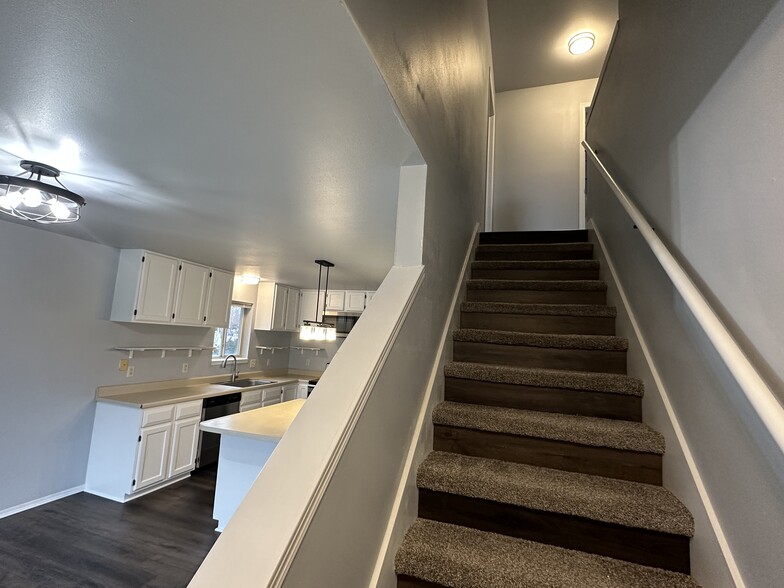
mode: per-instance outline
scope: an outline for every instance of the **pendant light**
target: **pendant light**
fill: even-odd
[[[70,223],[79,220],[81,207],[87,204],[82,197],[70,191],[57,179],[61,172],[57,168],[34,161],[22,160],[19,165],[26,171],[17,176],[0,175],[0,212],[18,218],[42,224]],[[41,181],[41,176],[53,178],[59,185],[48,184]],[[19,177],[25,173],[30,174],[27,178]]]
[[[335,265],[327,260],[315,260],[315,263],[319,265],[319,275],[316,299],[316,309],[314,321],[303,321],[300,331],[300,339],[304,340],[321,341],[336,341],[336,328],[332,325],[324,323],[324,314],[326,311],[326,304],[328,285],[329,269]],[[326,267],[326,276],[324,294],[324,303],[321,318],[319,322],[319,296],[321,289],[321,283],[322,271]]]

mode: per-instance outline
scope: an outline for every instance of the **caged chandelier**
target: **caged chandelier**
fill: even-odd
[[[324,313],[326,310],[326,302],[328,285],[329,269],[335,265],[327,260],[315,260],[315,263],[319,265],[319,278],[316,299],[316,312],[314,321],[303,321],[300,331],[300,339],[304,340],[323,341],[336,341],[336,330],[335,326],[323,322]],[[322,319],[320,323],[318,320],[322,270],[326,267],[326,277],[324,293],[324,307],[322,311]]]
[[[70,191],[57,179],[60,174],[60,170],[48,165],[23,159],[19,164],[25,171],[16,176],[0,175],[0,212],[21,219],[44,224],[69,223],[79,220],[81,207],[85,205],[85,200],[80,196]],[[50,184],[41,181],[42,177],[54,178],[58,185]],[[26,172],[29,177],[22,177]]]

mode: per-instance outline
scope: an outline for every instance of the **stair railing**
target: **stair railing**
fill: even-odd
[[[617,183],[588,143],[583,140],[582,144],[587,154],[635,225],[677,290],[733,376],[780,450],[784,453],[784,408],[772,390],[762,378],[712,307],[630,198]]]

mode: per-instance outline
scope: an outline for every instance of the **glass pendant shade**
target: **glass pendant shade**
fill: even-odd
[[[85,204],[85,200],[80,196],[66,189],[57,179],[60,173],[58,169],[40,163],[24,160],[19,164],[30,176],[26,178],[17,176],[0,175],[0,212],[21,219],[44,224],[67,223],[79,220],[81,209]],[[59,185],[48,184],[40,180],[42,176],[54,178]]]
[[[314,321],[303,321],[300,331],[300,339],[307,341],[335,341],[337,337],[335,326],[329,324],[324,322],[324,313],[326,309],[326,300],[328,288],[329,270],[334,264],[326,260],[315,260],[315,263],[319,265],[319,277],[316,300],[316,312]],[[324,290],[324,307],[322,314],[321,322],[318,321],[319,309],[319,302],[321,290],[321,282],[322,270],[326,267],[326,278]]]

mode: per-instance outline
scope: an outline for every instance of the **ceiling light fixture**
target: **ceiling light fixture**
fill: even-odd
[[[249,275],[243,275],[239,278],[243,284],[253,285],[257,285],[260,283],[261,279],[259,276]]]
[[[23,159],[19,164],[25,171],[16,176],[0,175],[0,212],[18,218],[43,224],[67,223],[79,220],[81,207],[87,204],[82,197],[70,191],[57,179],[60,174],[60,170],[48,165]],[[54,178],[59,186],[41,182],[41,176]],[[25,173],[30,174],[27,178],[19,177]]]
[[[574,55],[581,55],[586,53],[594,47],[595,39],[595,34],[585,31],[577,34],[570,38],[568,42],[569,52]]]
[[[315,263],[319,265],[319,278],[316,299],[316,312],[314,321],[303,321],[300,331],[300,339],[304,340],[323,341],[336,341],[336,327],[324,322],[324,314],[326,311],[326,302],[328,287],[328,283],[329,269],[335,265],[327,260],[315,260]],[[322,271],[326,266],[326,276],[324,294],[324,303],[322,312],[321,321],[318,320],[319,308],[319,294],[321,290],[321,281]]]

